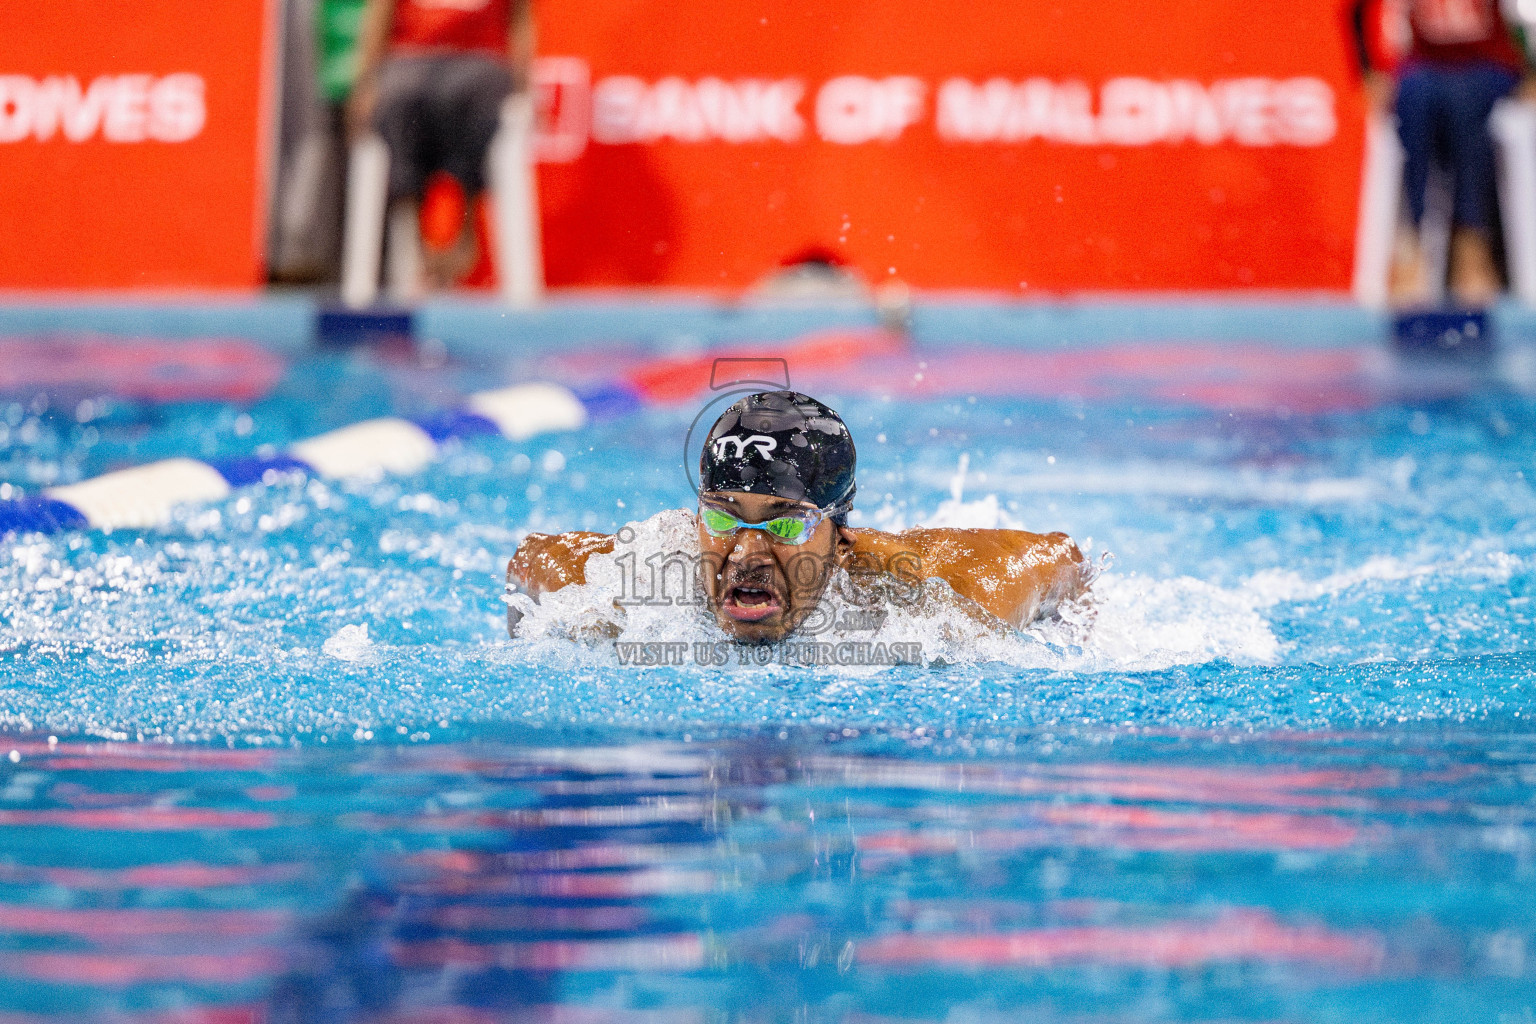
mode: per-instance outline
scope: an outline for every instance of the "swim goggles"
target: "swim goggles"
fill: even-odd
[[[709,534],[715,537],[727,537],[742,529],[753,529],[765,531],[773,541],[795,546],[807,543],[823,520],[843,510],[842,504],[829,509],[809,508],[791,515],[782,515],[760,523],[747,523],[729,513],[717,508],[701,505],[699,511],[699,519]]]

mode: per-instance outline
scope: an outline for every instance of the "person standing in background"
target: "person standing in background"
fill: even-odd
[[[348,123],[354,135],[373,129],[383,138],[390,152],[389,196],[392,210],[404,204],[417,211],[430,175],[441,170],[451,175],[463,189],[469,210],[484,189],[487,153],[500,124],[502,104],[512,92],[527,89],[534,46],[530,0],[366,0],[360,31],[356,79],[348,104]],[[464,217],[457,239],[446,250],[425,252],[424,269],[429,286],[447,287],[464,278],[479,258],[473,215]]]
[[[316,7],[315,33],[316,69],[321,98],[328,108],[341,112],[350,96],[358,72],[358,47],[361,24],[367,0],[318,0]]]
[[[1420,236],[1431,165],[1441,163],[1452,175],[1454,193],[1449,278],[1452,299],[1461,304],[1482,307],[1497,297],[1501,282],[1493,244],[1496,207],[1494,148],[1487,121],[1495,102],[1520,87],[1523,94],[1535,94],[1522,33],[1505,19],[1496,0],[1400,0],[1398,5],[1410,39],[1408,52],[1395,77],[1373,59],[1367,26],[1372,15],[1382,16],[1381,2],[1356,0],[1351,16],[1368,99],[1379,112],[1395,112],[1405,158],[1404,185],[1412,229],[1401,242],[1393,277],[1393,300],[1400,305],[1422,304],[1431,295]]]
[[[366,0],[286,0],[279,176],[274,207],[269,273],[273,282],[302,285],[336,282],[340,275],[347,158],[345,108],[356,73],[358,32]]]

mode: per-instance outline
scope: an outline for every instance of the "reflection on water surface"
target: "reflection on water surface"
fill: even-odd
[[[1153,1020],[1472,1019],[1493,1020],[1526,1004],[1532,861],[1527,804],[1536,746],[1523,737],[1129,735],[1104,732],[1005,761],[957,759],[889,735],[847,740],[809,733],[759,741],[554,748],[482,742],[312,751],[16,741],[0,782],[0,1020],[199,1021],[905,1021],[958,1019]],[[1462,1005],[1436,1001],[1454,987]]]

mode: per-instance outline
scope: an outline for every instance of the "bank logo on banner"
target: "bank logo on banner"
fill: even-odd
[[[645,144],[668,140],[686,143],[799,143],[814,129],[816,138],[839,145],[897,142],[910,129],[929,123],[941,141],[954,144],[1020,144],[1033,141],[1072,146],[1146,146],[1158,144],[1318,147],[1333,141],[1337,132],[1336,97],[1330,84],[1318,78],[1241,77],[1210,82],[1116,77],[1095,88],[1082,81],[1043,78],[971,80],[957,77],[932,85],[916,76],[837,76],[812,89],[801,79],[740,79],[664,77],[652,82],[624,74],[592,81],[587,63],[578,57],[541,58],[535,72],[542,110],[539,158],[554,163],[578,159],[589,141],[604,145]],[[811,95],[809,116],[800,105]]]
[[[535,59],[532,71],[533,88],[537,110],[536,158],[541,162],[564,163],[576,160],[585,150],[590,132],[590,71],[586,60],[570,57],[542,57]]]
[[[847,145],[853,145],[876,141],[893,142],[898,140],[906,129],[923,119],[927,84],[911,76],[895,76],[879,79],[849,75],[832,79],[817,91],[816,120],[819,136],[827,141]]]
[[[722,141],[732,143],[775,141],[791,143],[801,140],[806,125],[796,109],[804,94],[804,85],[796,79],[748,79],[731,82],[708,76],[695,82],[672,76],[651,84],[632,76],[615,76],[598,81],[593,91],[591,134],[594,141],[607,144],[653,142],[667,137],[682,142]]]
[[[0,143],[47,142],[56,138],[72,143],[83,143],[99,138],[111,143],[183,143],[200,135],[206,123],[205,83],[201,75],[178,73],[160,77],[144,74],[107,75],[96,77],[83,87],[76,75],[57,75],[35,78],[25,75],[0,75]]]
[[[957,78],[946,81],[939,91],[936,130],[943,140],[967,142],[1020,142],[1036,139],[1065,144],[1141,146],[1191,141],[1208,146],[1231,142],[1244,146],[1320,146],[1334,139],[1337,128],[1334,93],[1327,83],[1311,77],[1276,80],[1258,77],[1217,81],[1208,86],[1185,80],[1164,82],[1128,77],[1109,80],[1100,89],[1097,114],[1091,89],[1081,82],[1033,78],[1019,83],[997,78],[980,84]]]

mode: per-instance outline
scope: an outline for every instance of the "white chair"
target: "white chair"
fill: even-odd
[[[543,294],[543,269],[534,156],[534,112],[532,96],[525,92],[509,97],[502,111],[501,126],[489,149],[487,171],[494,214],[492,232],[503,300],[512,307],[525,308],[537,305]],[[349,308],[363,308],[377,302],[387,207],[389,154],[383,139],[371,134],[353,143],[349,155],[347,204],[344,237],[342,299]],[[403,208],[388,214],[389,246],[388,286],[391,300],[403,304],[417,301],[424,292],[419,224],[413,210]]]
[[[376,303],[379,290],[379,272],[384,240],[384,224],[387,204],[389,156],[386,144],[378,135],[370,134],[353,142],[349,153],[346,210],[343,247],[342,300],[351,308],[363,308]]]
[[[1386,308],[1390,297],[1390,279],[1396,238],[1400,217],[1404,155],[1393,118],[1387,115],[1373,114],[1367,120],[1353,275],[1353,292],[1357,301],[1369,308]]]
[[[1495,143],[1497,185],[1506,261],[1512,294],[1523,302],[1536,305],[1536,105],[1506,98],[1495,105],[1488,124]],[[1401,214],[1404,155],[1391,117],[1376,115],[1368,120],[1352,292],[1358,301],[1371,308],[1387,306],[1394,245]],[[1452,215],[1451,183],[1443,172],[1432,173],[1427,193],[1424,223],[1420,226],[1422,253],[1433,301],[1443,299]]]
[[[534,147],[535,133],[535,113],[532,95],[526,91],[509,98],[503,109],[501,130],[493,141],[489,155],[489,179],[492,183],[494,219],[493,230],[501,292],[504,302],[515,309],[535,306],[543,296],[544,275]]]
[[[1536,105],[1512,99],[1505,99],[1496,104],[1490,119],[1490,128],[1494,136],[1498,161],[1498,188],[1507,266],[1512,294],[1526,304],[1536,304]]]

